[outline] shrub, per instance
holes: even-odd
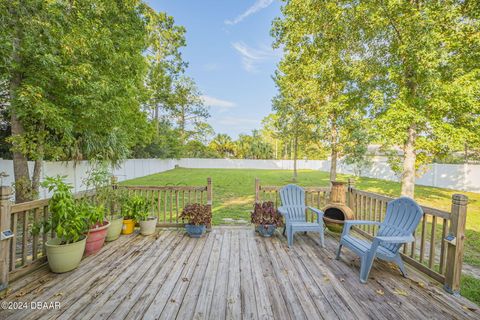
[[[207,225],[211,223],[211,209],[210,205],[205,205],[194,203],[195,204],[190,204],[185,207],[182,212],[180,216],[182,219],[182,221],[187,220],[189,225]]]
[[[125,218],[130,218],[134,219],[138,221],[146,221],[150,214],[150,208],[145,198],[135,195],[128,198],[125,203],[122,207],[122,212]]]
[[[56,177],[47,177],[42,186],[47,187],[50,192],[53,191],[53,195],[49,202],[49,208],[50,214],[49,219],[42,224],[38,225],[34,228],[34,233],[39,233],[42,228],[45,233],[51,230],[55,231],[57,238],[61,239],[61,244],[67,244],[79,241],[88,228],[83,210],[79,210],[79,205],[75,200],[71,191],[72,186],[64,182],[64,177],[58,176]]]
[[[258,203],[254,203],[254,209],[251,215],[251,222],[256,225],[274,225],[278,227],[282,225],[283,223],[281,214],[276,210],[273,202],[269,201],[268,202]]]

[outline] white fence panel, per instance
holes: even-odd
[[[201,159],[185,158],[183,159],[131,159],[127,160],[117,167],[112,168],[112,173],[121,181],[137,178],[173,169],[176,165],[187,168],[252,169],[293,170],[293,160],[255,160],[233,159]],[[423,169],[416,181],[418,185],[432,186],[459,190],[463,191],[480,192],[480,165],[474,165],[432,164]],[[47,161],[43,163],[42,180],[47,176],[63,175],[67,176],[67,181],[73,185],[76,192],[86,189],[82,181],[87,177],[90,166],[89,161],[71,162],[51,162]],[[360,172],[362,176],[393,181],[399,181],[399,177],[393,172],[384,158],[377,157],[373,159],[371,167]],[[298,160],[297,165],[298,170],[307,169],[325,171],[330,171],[330,160]],[[9,176],[2,179],[1,185],[13,185],[13,161],[0,159],[0,172],[6,172]],[[354,174],[353,167],[339,161],[337,169],[339,173]],[[49,194],[42,189],[41,196],[45,198]],[[30,172],[33,172],[33,162],[29,163]]]

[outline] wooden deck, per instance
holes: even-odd
[[[8,295],[1,301],[33,302],[60,302],[60,309],[48,310],[34,310],[0,311],[0,319],[178,319],[206,318],[215,319],[266,319],[435,319],[480,319],[478,308],[463,298],[456,298],[447,294],[432,280],[411,270],[408,279],[402,278],[397,270],[386,263],[376,262],[367,285],[359,284],[358,260],[345,249],[341,262],[333,259],[338,240],[326,235],[326,249],[320,248],[315,235],[296,235],[293,249],[288,249],[285,239],[279,235],[272,238],[263,238],[256,235],[251,228],[218,227],[202,239],[189,239],[181,229],[163,229],[155,236],[144,237],[139,235],[123,236],[118,240],[105,246],[97,255],[84,259],[78,269],[69,273],[58,275],[49,272],[47,268],[42,268],[11,284]]]

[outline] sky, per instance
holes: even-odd
[[[280,51],[271,49],[273,38],[269,35],[272,20],[280,14],[281,1],[269,0],[165,0],[145,0],[149,5],[158,11],[163,11],[174,17],[176,24],[185,26],[187,46],[182,49],[183,59],[189,63],[186,74],[193,78],[202,93],[205,105],[209,107],[211,116],[208,121],[217,133],[226,133],[235,138],[241,133],[250,133],[252,129],[260,128],[262,119],[271,112],[271,100],[277,93],[272,77],[277,64],[281,57]]]

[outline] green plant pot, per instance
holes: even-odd
[[[143,235],[150,235],[154,233],[155,233],[157,221],[157,218],[155,217],[149,217],[147,220],[143,221],[139,221],[140,229],[140,233]]]
[[[123,222],[123,217],[119,217],[121,218],[113,219],[110,221],[110,225],[107,232],[106,241],[113,241],[119,238],[120,235],[122,230]]]
[[[57,273],[62,273],[70,271],[78,267],[84,253],[86,244],[86,238],[84,235],[82,239],[74,243],[60,245],[60,239],[54,239],[48,240],[45,244],[48,262],[50,268],[52,272]]]

